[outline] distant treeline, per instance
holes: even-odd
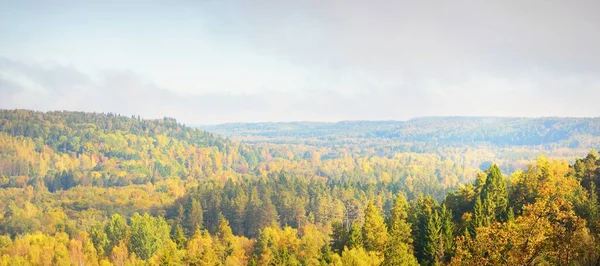
[[[341,140],[345,138],[381,138],[404,142],[421,142],[447,146],[464,145],[471,146],[485,144],[496,146],[531,146],[546,145],[575,148],[580,147],[587,147],[589,139],[600,135],[600,118],[515,118],[493,117],[431,117],[427,118],[418,118],[406,121],[348,121],[333,123],[305,122],[271,123],[239,123],[200,127],[224,136],[239,137],[297,138],[302,139],[316,138]]]

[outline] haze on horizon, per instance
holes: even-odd
[[[416,1],[412,3],[408,1],[234,1],[173,1],[166,3],[141,1],[0,1],[0,108],[22,108],[38,110],[78,110],[158,117],[169,116],[190,124],[263,121],[403,120],[423,116],[600,116],[600,80],[600,21],[598,1]]]

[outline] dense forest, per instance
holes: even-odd
[[[291,137],[295,139],[318,138],[336,139],[351,138],[379,138],[409,142],[417,142],[436,143],[441,146],[464,145],[469,145],[473,146],[485,143],[496,146],[547,145],[581,147],[589,143],[581,142],[581,137],[591,137],[600,135],[600,118],[519,118],[497,117],[425,117],[412,119],[407,121],[345,121],[333,123],[315,122],[256,123],[235,123],[201,127],[226,136],[286,137]]]
[[[442,118],[423,119],[399,126],[381,122],[359,122],[337,125],[333,131],[310,130],[310,124],[294,125],[303,135],[276,133],[272,136],[244,135],[234,130],[266,132],[261,125],[225,126],[215,132],[232,140],[181,124],[170,118],[150,120],[113,114],[73,112],[39,112],[24,110],[0,110],[0,265],[599,265],[600,258],[600,158],[593,148],[598,146],[598,121],[594,119],[541,119],[541,123],[517,119],[489,119],[483,127],[479,118],[450,118],[447,123],[460,125],[451,130],[439,123]],[[490,161],[489,153],[504,152],[502,160]],[[548,154],[531,160],[527,156],[535,152]],[[587,155],[569,161],[584,148]],[[230,134],[222,133],[232,126]],[[380,126],[360,126],[364,123]]]
[[[206,126],[200,126],[205,130],[249,144],[257,144],[274,143],[290,145],[306,145],[323,149],[330,156],[340,156],[340,149],[351,150],[364,156],[374,155],[384,157],[406,152],[435,154],[445,159],[467,166],[485,170],[494,162],[499,164],[503,171],[511,173],[516,170],[524,168],[542,154],[552,157],[572,161],[576,158],[583,157],[592,149],[600,149],[600,118],[520,118],[498,117],[426,117],[413,119],[406,121],[345,121],[333,123],[311,122],[236,123]]]

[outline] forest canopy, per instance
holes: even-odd
[[[360,122],[334,125],[325,132],[315,128],[312,133],[275,134],[270,137],[256,133],[228,139],[182,124],[171,118],[151,120],[114,114],[71,112],[39,112],[24,110],[0,110],[0,203],[0,265],[410,265],[595,265],[600,259],[600,158],[592,148],[597,147],[598,123],[595,119],[542,119],[538,121],[493,118],[482,127],[476,118],[424,119],[390,127],[388,122]],[[266,132],[265,125],[244,125],[242,131]],[[449,125],[468,126],[464,131],[448,131]],[[295,125],[297,131],[310,132],[311,126]],[[438,135],[438,145],[431,145],[429,134]],[[501,160],[489,161],[492,155],[502,152]],[[587,147],[586,155],[574,157]],[[576,139],[578,147],[569,147]]]

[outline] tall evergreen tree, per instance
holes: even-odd
[[[334,222],[332,225],[332,232],[331,236],[332,242],[331,246],[333,251],[340,255],[343,251],[348,242],[348,237],[349,233],[341,222]]]
[[[596,186],[594,182],[590,182],[588,191],[588,195],[585,206],[586,218],[589,227],[592,232],[596,234],[600,233],[600,204],[598,200],[598,196],[596,192]]]
[[[499,168],[495,163],[487,171],[487,177],[481,193],[484,210],[486,218],[491,222],[496,221],[505,221],[507,218],[508,198],[508,194],[505,181]]]
[[[410,207],[409,217],[409,221],[412,227],[412,233],[414,242],[415,254],[420,264],[424,264],[426,261],[425,249],[427,244],[427,228],[429,217],[433,214],[434,210],[437,206],[436,202],[430,197],[422,197],[422,196],[411,202]]]
[[[436,211],[428,217],[426,232],[426,243],[424,251],[426,265],[437,265],[442,264],[445,252],[441,218],[438,211]]]
[[[386,243],[388,239],[387,229],[383,218],[373,203],[369,202],[365,211],[365,221],[363,225],[362,231],[363,235],[363,245],[367,251],[380,251],[384,250]]]
[[[256,188],[253,188],[250,194],[249,200],[247,205],[246,205],[244,217],[244,230],[249,238],[254,238],[258,237],[260,228],[260,223],[262,211],[262,203],[259,198],[258,191]]]
[[[185,210],[186,216],[185,228],[188,234],[191,235],[198,230],[202,230],[203,218],[203,210],[201,205],[198,200],[191,196],[190,197],[187,204]]]
[[[407,214],[408,204],[406,198],[403,194],[399,194],[394,201],[394,205],[391,211],[390,224],[390,235],[384,254],[384,260],[383,265],[388,265],[393,266],[397,265],[401,266],[418,265],[418,262],[413,253],[413,246],[412,244],[413,240],[411,234],[411,226],[407,222],[408,215]]]
[[[352,249],[353,248],[363,247],[363,238],[362,229],[359,223],[357,222],[356,222],[351,225],[348,237],[348,241],[347,244],[348,248]]]
[[[445,255],[446,257],[446,261],[449,261],[450,257],[454,254],[454,224],[451,210],[447,208],[445,204],[443,204],[441,210],[441,215],[440,213],[442,235]]]
[[[483,204],[480,196],[477,196],[475,202],[473,212],[473,216],[468,227],[471,235],[475,235],[476,231],[476,228],[488,225],[486,217],[484,213]]]
[[[176,244],[178,249],[182,249],[185,248],[185,244],[187,240],[183,231],[183,227],[179,224],[175,224],[174,226],[172,238],[173,240]]]
[[[224,262],[226,259],[226,257],[232,254],[233,250],[234,235],[233,235],[231,227],[230,228],[229,223],[221,214],[219,217],[219,224],[217,230],[215,234],[215,250],[220,260]]]
[[[277,210],[271,199],[270,194],[271,193],[264,193],[262,198],[261,200],[262,204],[261,208],[259,224],[259,229],[262,229],[266,227],[270,226],[274,224],[278,224],[278,215]]]

